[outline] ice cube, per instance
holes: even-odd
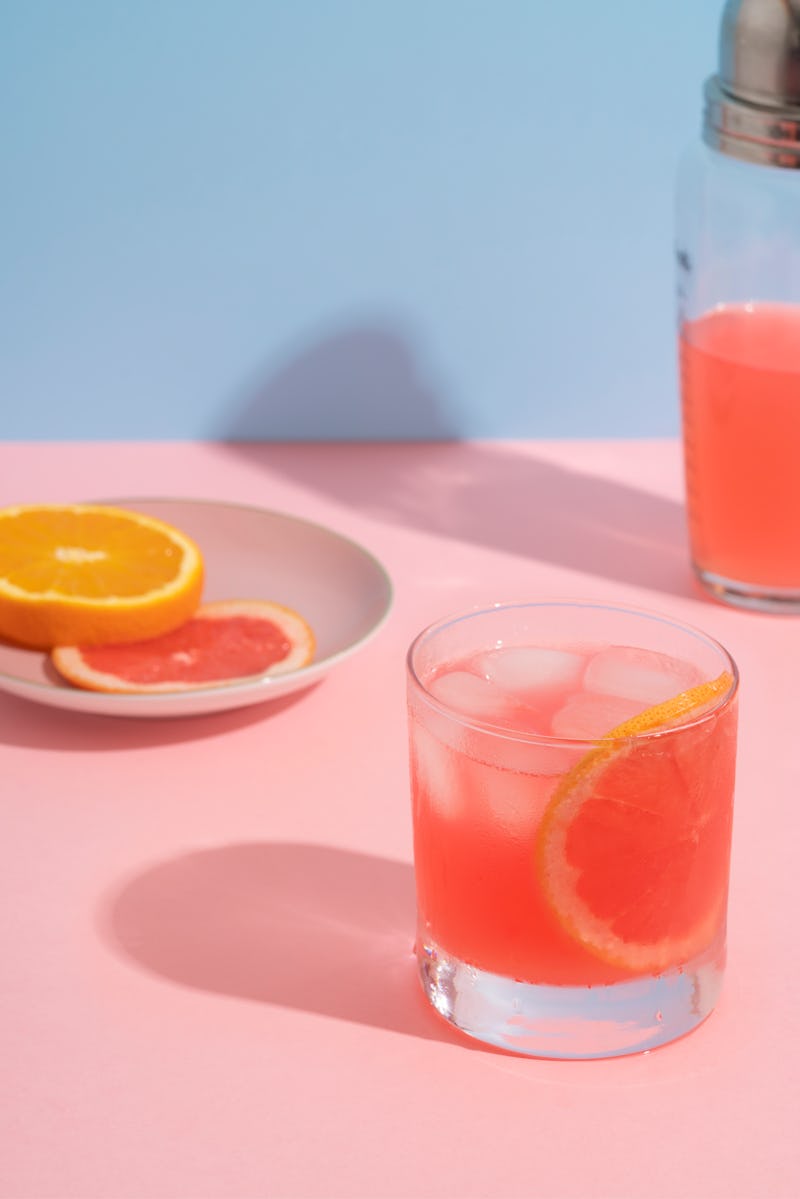
[[[475,666],[485,677],[506,692],[517,694],[558,687],[572,687],[578,684],[582,675],[585,660],[580,654],[543,647],[505,647],[485,652],[476,661]]]
[[[589,662],[584,678],[584,685],[587,691],[639,701],[642,708],[658,704],[703,681],[700,672],[690,663],[655,652],[632,647],[613,646],[597,652]]]
[[[475,730],[470,730],[463,743],[463,749],[473,758],[494,768],[549,779],[562,774],[572,766],[580,756],[580,752],[551,742],[551,735],[549,726],[541,731],[541,740],[527,740],[510,735],[496,736]]]
[[[552,717],[552,732],[555,737],[593,739],[605,736],[617,726],[643,710],[645,706],[641,701],[618,696],[581,692],[570,698]]]
[[[531,839],[558,782],[558,777],[518,773],[512,770],[501,770],[480,762],[472,762],[469,769],[471,817],[477,820],[487,818],[518,836],[528,835]]]
[[[504,696],[494,683],[483,677],[462,670],[454,670],[434,678],[427,686],[431,695],[449,708],[463,715],[489,721],[496,720],[501,716],[506,703]]]
[[[419,723],[413,722],[411,730],[411,763],[412,787],[415,793],[414,803],[428,804],[442,815],[455,818],[462,809],[462,791],[458,779],[458,760],[453,750],[441,742]]]

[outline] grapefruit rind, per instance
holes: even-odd
[[[153,517],[107,505],[79,504],[37,504],[0,508],[0,636],[17,645],[46,651],[59,644],[95,644],[132,641],[160,635],[186,622],[200,604],[204,579],[203,557],[197,544],[179,529]],[[123,537],[114,548],[114,529],[150,531],[161,545],[157,565],[130,555]],[[121,595],[110,592],[103,584],[101,570],[93,567],[92,558],[113,557],[116,551],[124,584]],[[84,514],[105,524],[109,540],[104,548],[80,546],[80,524]],[[91,584],[94,594],[80,592],[80,577]],[[173,557],[176,564],[170,578],[162,578]],[[64,544],[59,541],[58,524],[65,530]]]
[[[727,670],[713,681],[703,683],[641,713],[613,729],[564,776],[546,809],[537,836],[535,854],[536,870],[544,893],[561,926],[597,958],[635,974],[658,973],[693,958],[712,942],[724,913],[726,895],[722,892],[698,918],[690,933],[682,937],[669,936],[650,942],[625,940],[613,931],[609,921],[598,916],[579,895],[579,881],[585,872],[567,861],[566,843],[569,828],[585,801],[594,796],[600,776],[612,761],[637,753],[637,737],[643,734],[657,734],[696,722],[706,715],[730,692],[735,680]]]
[[[226,600],[203,603],[191,616],[191,621],[212,621],[243,616],[277,625],[286,636],[291,646],[289,653],[267,669],[252,675],[231,675],[201,682],[180,682],[176,681],[148,684],[137,684],[114,674],[101,672],[88,665],[81,646],[58,646],[51,651],[51,661],[60,675],[75,686],[85,690],[123,694],[159,694],[202,690],[239,683],[245,679],[277,677],[300,669],[312,662],[316,646],[313,630],[306,620],[292,609],[272,601],[252,600]]]

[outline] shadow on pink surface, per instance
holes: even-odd
[[[699,597],[690,565],[683,504],[626,483],[574,470],[491,443],[450,442],[415,444],[412,455],[387,444],[341,446],[334,457],[321,445],[266,445],[229,442],[230,452],[268,473],[281,473],[308,489],[371,518],[624,583],[684,597]],[[642,453],[634,441],[630,443],[630,454]]]
[[[162,863],[128,882],[100,912],[101,934],[114,950],[147,970],[186,987],[303,1010],[425,1038],[464,1044],[428,1007],[417,981],[413,947],[415,916],[413,867],[409,864],[343,849],[290,843],[244,843],[191,853]]]
[[[69,711],[32,702],[21,697],[0,695],[0,743],[29,748],[79,752],[101,752],[154,747],[220,736],[277,715],[304,699],[317,685],[262,704],[208,715],[152,719],[140,718],[122,718]]]

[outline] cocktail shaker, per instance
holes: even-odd
[[[688,526],[692,564],[704,588],[726,602],[763,610],[800,612],[800,0],[728,0],[721,17],[718,72],[706,81],[702,138],[688,150],[678,170],[676,240],[681,403]]]

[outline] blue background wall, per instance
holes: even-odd
[[[1,0],[0,19],[0,436],[6,438],[331,438],[658,436],[677,433],[672,260],[672,183],[682,147],[699,133],[702,80],[714,70],[721,1],[555,0]]]

